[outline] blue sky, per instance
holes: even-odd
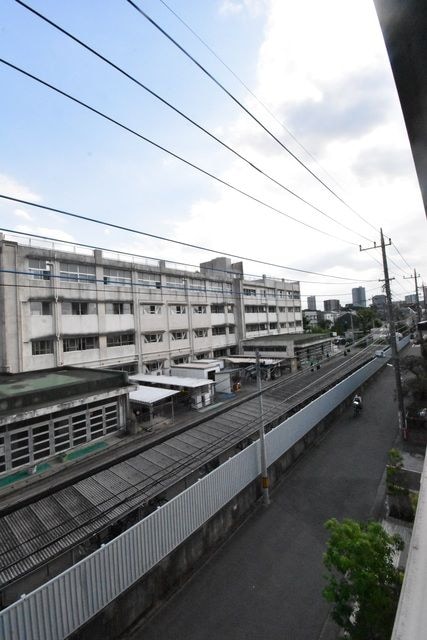
[[[331,277],[317,278],[248,263],[245,271],[311,281],[301,287],[305,294],[339,298],[348,303],[351,287],[360,283],[373,293],[379,293],[380,268],[369,252],[361,254],[356,245],[379,239],[372,227],[339,202],[295,163],[170,43],[124,0],[63,0],[31,0],[27,3],[90,45],[220,137],[266,171],[355,232],[351,233],[299,202],[258,175],[126,79],[12,0],[4,0],[1,6],[0,56],[70,93],[184,157],[297,218],[341,239],[334,239],[311,230],[231,192],[102,119],[1,64],[0,173],[1,192],[187,242],[289,266],[325,273]],[[322,4],[312,0],[219,0],[167,2],[226,62],[319,161],[318,165],[174,16],[159,0],[137,0],[139,5],[187,49],[376,229],[383,225],[407,261],[423,275],[427,274],[424,247],[425,217],[395,88],[372,1],[365,0],[328,0]],[[0,226],[195,264],[208,259],[210,255],[24,207],[0,202]],[[412,282],[401,279],[411,271],[392,247],[395,298],[412,292]],[[323,284],[333,282],[333,275],[354,278],[354,283]]]

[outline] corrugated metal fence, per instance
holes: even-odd
[[[0,617],[0,640],[20,639],[31,640],[61,640],[73,633],[156,565],[256,478],[260,473],[259,443],[255,442],[149,516],[91,555],[1,612]],[[266,435],[267,456],[268,464],[272,464],[364,382],[380,369],[389,358],[375,359],[278,426]],[[409,339],[404,339],[399,343],[400,348],[406,345]]]

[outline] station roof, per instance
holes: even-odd
[[[136,402],[143,404],[152,404],[158,401],[163,400],[174,395],[178,394],[179,392],[174,390],[164,389],[149,386],[139,385],[137,390],[129,392],[129,397],[131,401]]]
[[[130,382],[135,382],[149,384],[159,387],[169,386],[183,388],[196,388],[216,384],[212,381],[207,379],[162,375],[158,376],[146,374],[136,374],[129,377]]]

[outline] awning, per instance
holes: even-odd
[[[178,391],[140,385],[138,390],[129,392],[129,397],[130,401],[135,402],[142,404],[153,404],[158,401],[163,400],[171,396],[175,395],[179,393]]]
[[[182,388],[196,388],[215,384],[214,381],[203,378],[195,378],[175,376],[159,375],[160,376],[145,374],[136,374],[129,377],[129,381],[135,383],[135,382],[142,383],[151,384],[157,387],[172,386]]]

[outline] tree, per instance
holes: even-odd
[[[408,371],[412,373],[414,377],[406,379],[405,384],[406,388],[411,392],[415,400],[424,400],[427,396],[427,360],[424,354],[426,350],[422,351],[422,357],[410,355],[402,359],[402,368],[404,371]]]
[[[329,573],[326,577],[328,582],[323,592],[325,599],[333,604],[332,617],[339,626],[345,630],[351,640],[389,640],[392,630],[402,582],[402,573],[393,566],[393,554],[404,547],[399,535],[389,535],[378,522],[361,523],[348,519],[338,522],[335,518],[326,522],[325,526],[331,534],[324,557],[324,563]]]
[[[381,326],[381,323],[378,318],[376,311],[372,308],[358,308],[357,313],[358,325],[364,334],[368,333],[370,329],[376,326]]]

